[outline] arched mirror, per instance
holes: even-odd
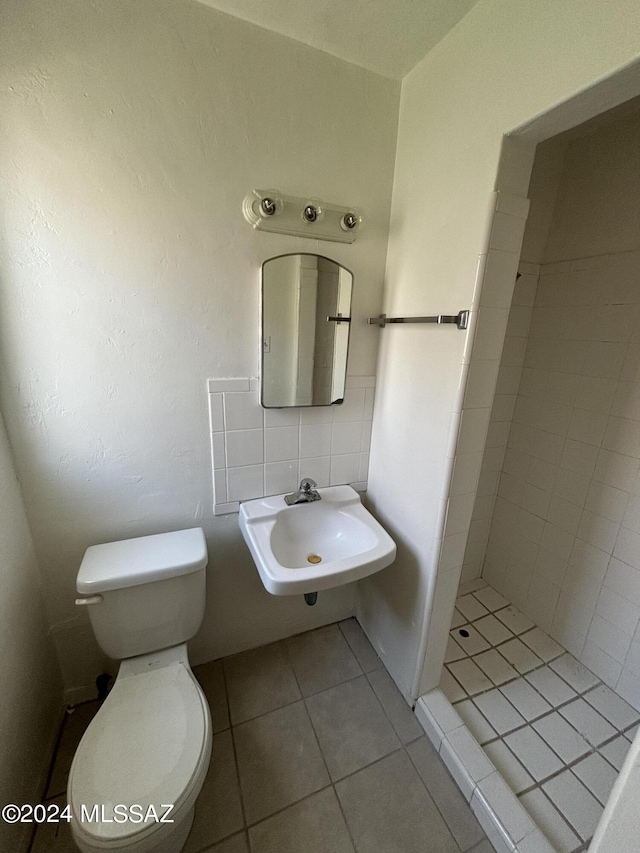
[[[325,257],[313,254],[289,254],[267,260],[262,267],[262,346],[261,401],[264,408],[271,408],[330,405],[343,402],[345,387],[353,276],[347,269]]]

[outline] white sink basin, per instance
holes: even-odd
[[[243,502],[240,507],[239,520],[241,529],[267,591],[276,596],[315,592],[360,579],[391,564],[397,555],[395,543],[382,527],[362,505],[358,494],[348,485],[318,489],[322,500],[289,506],[284,502],[284,494]]]

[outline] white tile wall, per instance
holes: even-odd
[[[518,255],[493,249],[488,254],[481,304],[505,310],[511,304],[509,312],[492,408],[463,411],[463,422],[469,434],[486,435],[485,451],[481,463],[479,482],[463,564],[462,579],[467,580],[480,576],[489,538],[489,531],[504,460],[507,465],[518,462],[512,453],[510,460],[505,460],[514,407],[522,373],[540,267],[532,264],[518,264]],[[473,445],[460,444],[463,434],[461,429],[457,452],[462,453]],[[492,326],[499,323],[500,315],[493,320]],[[482,416],[473,417],[474,412],[483,412]],[[516,281],[517,271],[521,275]],[[496,333],[494,340],[500,340]]]
[[[281,409],[263,409],[259,401],[259,384],[257,378],[209,379],[209,404],[214,491],[214,511],[216,515],[238,511],[240,501],[267,495],[293,491],[302,477],[311,477],[320,487],[348,483],[361,490],[366,489],[375,387],[375,376],[347,376],[345,403],[339,406]]]
[[[464,557],[463,579],[472,576],[483,562],[483,577],[633,705],[640,709],[640,338],[637,321],[640,316],[640,251],[543,265],[536,285],[528,280],[517,295],[524,276],[518,281],[506,333],[526,337],[529,322],[530,333],[522,363],[502,361],[480,479],[486,488],[473,509],[471,534]],[[485,528],[477,524],[492,514],[485,552]],[[490,506],[494,483],[497,488],[494,507]]]

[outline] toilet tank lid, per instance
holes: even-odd
[[[77,578],[77,593],[87,595],[134,586],[179,576],[200,570],[206,566],[208,559],[206,542],[202,528],[183,530],[91,546],[86,550]]]

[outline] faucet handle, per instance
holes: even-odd
[[[299,490],[306,493],[317,487],[317,483],[313,479],[309,478],[303,478],[300,483]]]

